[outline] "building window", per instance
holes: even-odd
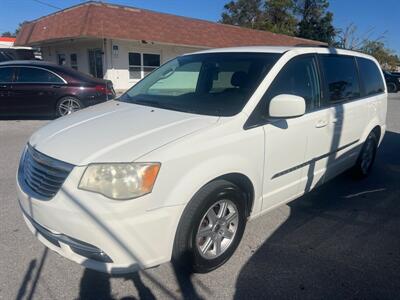
[[[58,65],[62,66],[66,64],[66,58],[65,54],[59,54],[57,55]]]
[[[74,70],[78,70],[77,54],[73,53],[74,54],[70,54],[70,62],[71,68],[76,69]]]
[[[129,54],[129,79],[140,79],[147,75],[155,69],[160,66],[160,54],[139,53],[131,52]]]
[[[139,53],[129,53],[129,78],[132,79],[140,79],[142,78],[141,73],[141,64],[142,66],[141,59],[141,54]]]
[[[145,54],[144,52],[143,57],[143,65],[144,77],[155,69],[160,66],[160,55],[156,54]]]

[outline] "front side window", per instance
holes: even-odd
[[[328,101],[333,102],[338,102],[355,99],[360,97],[360,89],[358,75],[354,57],[341,55],[320,55],[321,67],[323,71],[327,85],[328,91]]]
[[[62,79],[57,76],[54,74],[48,71],[43,69],[26,67],[20,67],[18,73],[17,82],[24,83],[63,83]]]
[[[363,82],[365,92],[366,96],[369,96],[385,92],[384,91],[384,85],[382,77],[380,72],[376,64],[372,61],[368,59],[357,57],[357,61],[360,73],[360,76]]]
[[[232,116],[241,111],[258,85],[278,59],[281,54],[269,53],[210,53],[182,56],[170,61],[150,74],[120,97],[121,101],[180,111],[217,116]]]
[[[5,83],[7,83],[12,82],[13,78],[13,68],[7,67],[3,67],[5,68],[0,68],[0,82]]]
[[[307,55],[307,56],[296,57],[287,63],[280,72],[275,79],[262,99],[266,105],[264,112],[268,112],[267,108],[270,100],[274,97],[281,94],[287,94],[299,96],[304,98],[306,103],[306,110],[309,111],[313,109],[319,105],[321,91],[317,65],[315,57]]]
[[[160,66],[160,55],[156,54],[140,53],[131,52],[128,54],[129,62],[129,75],[130,79],[140,79],[144,77],[155,69]]]

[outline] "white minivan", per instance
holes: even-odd
[[[27,225],[45,245],[60,254],[89,268],[112,273],[121,273],[155,266],[171,260],[198,272],[207,272],[221,266],[232,256],[242,237],[247,221],[300,196],[347,169],[362,177],[369,174],[386,127],[387,93],[382,72],[375,59],[360,53],[323,47],[243,47],[204,51],[175,58],[154,71],[116,100],[82,110],[49,123],[32,135],[23,152],[17,176],[19,202]]]

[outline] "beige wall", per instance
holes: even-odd
[[[128,52],[150,53],[160,54],[161,64],[179,55],[202,50],[202,48],[189,47],[174,45],[152,44],[152,43],[145,44],[135,41],[128,41],[107,39],[102,46],[102,40],[97,40],[74,40],[45,45],[41,47],[43,59],[57,63],[57,54],[65,54],[67,67],[71,65],[70,58],[70,54],[76,53],[78,62],[78,70],[89,74],[88,54],[88,50],[97,48],[104,49],[103,64],[104,78],[112,80],[116,90],[126,90],[139,80],[129,79],[129,65]],[[118,45],[118,54],[112,53],[112,45]]]

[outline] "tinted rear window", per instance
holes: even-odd
[[[24,67],[19,68],[19,69],[17,82],[36,83],[61,83],[63,82],[59,77],[48,71],[41,69],[38,68]]]
[[[13,69],[9,67],[3,67],[5,68],[0,68],[0,82],[10,82],[12,81],[13,73]]]
[[[364,85],[365,93],[367,96],[376,94],[384,92],[384,85],[382,77],[380,72],[376,64],[372,61],[368,59],[357,57],[357,61],[360,72],[360,75]]]
[[[328,55],[321,55],[321,66],[325,77],[328,90],[328,101],[335,102],[354,99],[360,97],[360,91],[358,75],[355,63],[354,57],[350,56]]]

